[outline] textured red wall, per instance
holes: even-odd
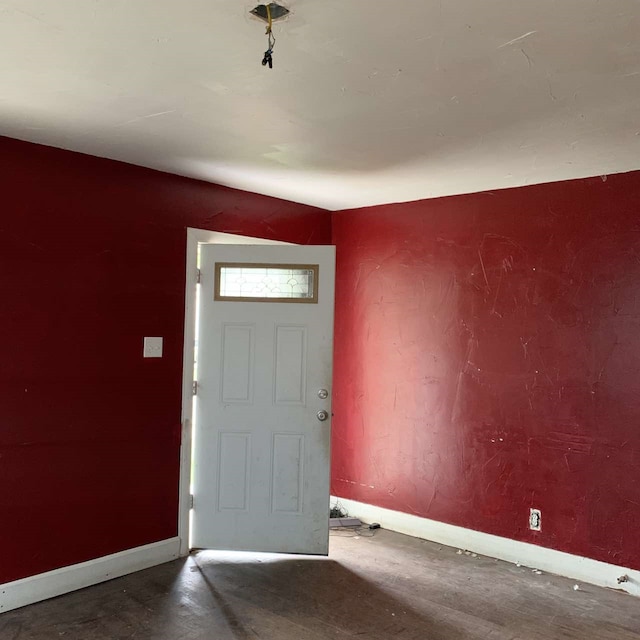
[[[177,519],[186,225],[302,243],[330,242],[330,214],[316,209],[87,156],[0,138],[1,173],[0,273],[0,583],[175,536]],[[142,360],[142,340],[144,335],[165,336],[165,357],[160,360]]]
[[[640,569],[640,354],[640,172],[614,176],[470,195],[335,214],[332,221],[338,261],[334,423],[332,490],[335,495]],[[542,509],[543,531],[538,534],[528,531],[528,508]]]

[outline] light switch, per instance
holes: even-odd
[[[163,337],[144,337],[143,358],[162,358],[163,352]]]

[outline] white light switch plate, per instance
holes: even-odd
[[[163,354],[163,337],[144,337],[143,358],[161,358]]]

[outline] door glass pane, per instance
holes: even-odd
[[[249,264],[231,263],[216,263],[215,300],[226,301],[300,302],[317,303],[318,285],[318,265]]]

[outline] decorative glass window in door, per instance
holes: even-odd
[[[222,301],[313,303],[318,303],[318,265],[257,264],[253,263],[215,263],[215,301]]]

